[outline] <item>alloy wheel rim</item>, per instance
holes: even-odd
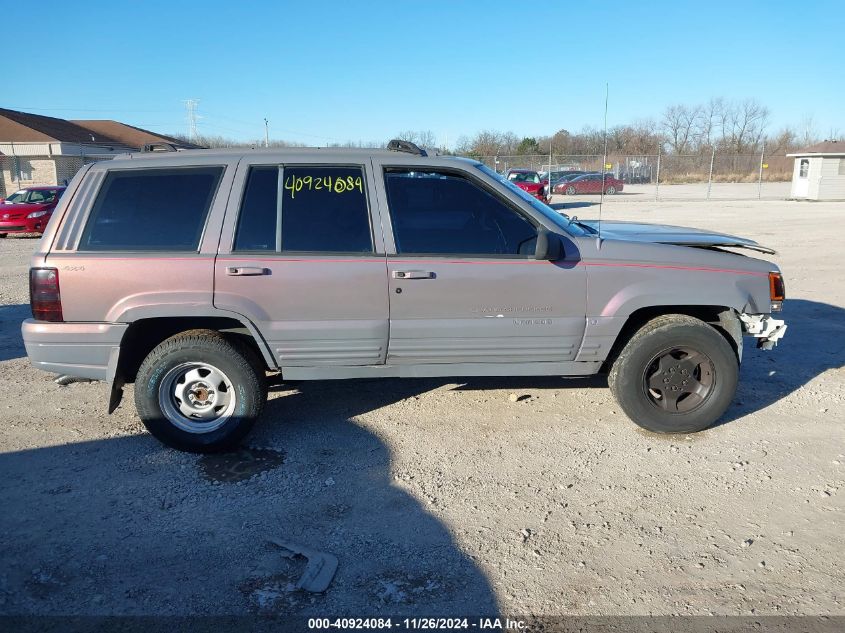
[[[715,390],[716,378],[715,366],[709,356],[691,348],[682,346],[667,349],[655,355],[646,366],[642,379],[643,390],[650,403],[658,409],[673,414],[688,413],[702,406]]]

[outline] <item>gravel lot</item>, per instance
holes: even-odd
[[[720,426],[693,436],[662,437],[642,432],[619,412],[603,380],[513,379],[347,381],[275,385],[265,417],[249,440],[254,449],[227,458],[202,458],[166,449],[146,434],[134,415],[131,388],[115,415],[106,416],[106,387],[96,383],[60,387],[27,364],[18,325],[28,315],[26,270],[35,239],[0,240],[0,535],[0,614],[170,614],[275,613],[368,615],[503,612],[513,614],[842,614],[845,594],[843,507],[845,476],[845,277],[841,270],[845,203],[641,201],[623,195],[607,200],[602,217],[709,227],[752,237],[776,249],[787,281],[789,332],[780,348],[765,354],[748,345],[737,398]],[[328,591],[319,595],[290,590],[304,566],[269,540],[290,541],[336,555],[340,567]],[[596,196],[555,200],[583,218],[596,217]]]

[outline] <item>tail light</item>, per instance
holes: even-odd
[[[33,316],[35,320],[58,322],[63,321],[63,316],[59,285],[59,274],[57,268],[30,268],[30,303]]]
[[[782,303],[785,298],[785,285],[781,273],[775,272],[769,272],[769,278],[771,309],[773,311],[780,311],[782,308]]]

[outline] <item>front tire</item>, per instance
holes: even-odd
[[[575,195],[577,192],[575,187],[570,185],[566,188],[565,193],[568,195]]]
[[[606,188],[606,194],[609,195],[614,195],[616,192],[616,190],[614,186],[610,186]]]
[[[608,379],[610,389],[620,406],[630,419],[643,428],[658,433],[691,433],[707,429],[724,414],[734,397],[738,380],[739,363],[735,352],[722,334],[703,321],[684,315],[664,315],[649,321],[629,340],[613,363]]]
[[[249,347],[211,330],[196,330],[181,333],[167,339],[151,351],[138,370],[135,383],[135,405],[141,420],[150,433],[164,444],[182,451],[205,453],[227,450],[237,445],[249,432],[263,409],[267,396],[266,378],[261,362]]]
[[[5,238],[6,238],[8,234],[6,233],[0,233],[0,239]]]

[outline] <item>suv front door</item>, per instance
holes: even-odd
[[[371,168],[360,164],[248,164],[240,163],[228,207],[219,253],[215,265],[214,306],[246,316],[254,322],[271,348],[279,367],[372,365],[384,363],[388,336],[388,308],[383,241],[379,230],[374,232],[370,208]]]
[[[376,164],[376,172],[382,172],[380,183],[389,211],[381,215],[385,228],[390,306],[390,337],[387,364],[471,364],[530,363],[541,374],[539,363],[574,360],[585,329],[586,275],[575,259],[554,262],[534,260],[538,223],[487,184],[460,170],[448,169],[395,167]]]

